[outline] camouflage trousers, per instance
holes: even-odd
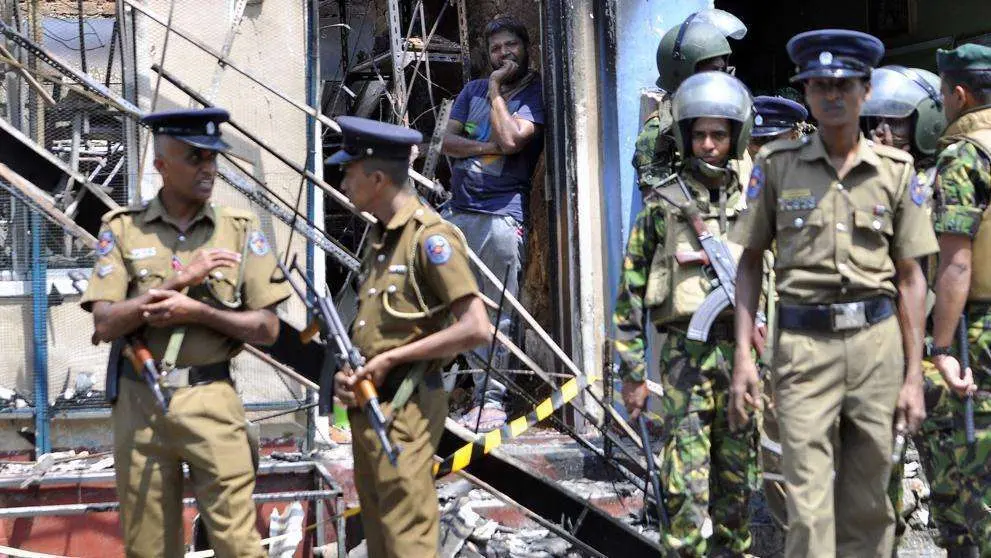
[[[682,334],[670,333],[661,351],[662,411],[664,419],[664,457],[661,474],[670,526],[661,537],[661,543],[668,555],[688,557],[720,556],[739,556],[751,546],[749,500],[760,479],[757,455],[758,437],[755,420],[743,431],[731,432],[728,423],[728,397],[734,350],[732,342],[721,341],[704,344],[688,340]]]
[[[922,435],[924,449],[920,447],[923,463],[932,485],[933,517],[939,531],[939,544],[945,548],[977,545],[983,558],[991,558],[991,317],[987,312],[975,313],[972,308],[970,314],[977,317],[971,323],[968,331],[971,365],[978,391],[974,398],[976,437],[974,445],[967,445],[963,421],[964,411],[964,400],[949,391],[939,373],[933,369],[926,374],[927,407],[932,405],[933,411],[924,424]]]

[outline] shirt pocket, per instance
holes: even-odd
[[[891,213],[887,212],[877,216],[873,211],[868,211],[857,209],[854,213],[854,229],[852,233],[850,257],[855,263],[866,269],[881,270],[889,259],[889,241],[893,234],[893,225]]]
[[[776,225],[777,253],[778,262],[781,267],[807,266],[815,261],[813,251],[824,248],[822,236],[824,221],[824,217],[821,209],[816,208],[811,210],[779,212]]]
[[[171,259],[159,256],[147,258],[125,260],[125,266],[128,274],[131,292],[128,296],[132,297],[146,293],[150,289],[159,288],[163,285],[167,277],[171,275]]]

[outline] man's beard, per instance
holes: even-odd
[[[529,55],[525,50],[520,60],[513,59],[513,61],[517,63],[518,67],[515,73],[507,78],[504,84],[515,84],[528,74],[529,66]],[[500,69],[502,64],[501,62],[500,65],[492,65],[492,70],[494,71]]]

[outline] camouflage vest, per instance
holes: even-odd
[[[706,267],[698,263],[679,264],[676,257],[680,253],[697,253],[702,249],[694,230],[678,208],[667,200],[683,202],[684,197],[677,182],[669,183],[661,190],[662,196],[659,202],[664,208],[664,217],[666,224],[666,237],[655,248],[648,277],[645,304],[651,311],[653,322],[658,325],[689,320],[713,287],[714,277],[709,277]],[[727,232],[720,232],[719,204],[699,200],[697,192],[693,203],[697,204],[705,225],[713,235],[726,241],[729,232],[745,205],[745,199],[739,189],[730,186],[727,193],[726,214]],[[686,177],[686,184],[693,190],[699,190],[708,197],[707,188]],[[743,252],[741,246],[726,242],[737,261]]]
[[[971,283],[968,300],[973,301],[991,301],[991,204],[983,213],[980,227],[974,240],[972,249],[973,259]],[[966,114],[950,125],[944,138],[951,138],[957,141],[964,140],[975,146],[982,155],[991,161],[991,108]],[[951,133],[955,130],[960,130],[966,128],[965,132],[955,135]]]

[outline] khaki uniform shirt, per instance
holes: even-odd
[[[777,291],[784,302],[811,304],[860,300],[879,295],[896,296],[894,260],[916,258],[937,252],[938,246],[926,209],[927,199],[925,188],[916,177],[911,156],[901,150],[876,144],[861,137],[854,165],[842,181],[838,178],[819,135],[815,133],[797,140],[780,140],[767,145],[758,154],[746,193],[748,206],[730,237],[747,249],[766,250],[777,240],[776,266]]]
[[[95,301],[116,302],[135,297],[161,285],[191,261],[197,249],[224,248],[244,255],[241,265],[243,270],[222,266],[213,270],[204,284],[191,287],[187,293],[190,297],[220,309],[231,309],[220,301],[234,304],[240,299],[239,310],[262,309],[281,302],[291,295],[290,285],[282,279],[274,251],[260,228],[258,219],[252,212],[206,204],[192,220],[186,231],[182,233],[157,196],[142,207],[117,209],[106,214],[98,238],[97,261],[82,301],[83,308],[89,311]],[[189,324],[176,363],[178,367],[209,364],[231,359],[241,348],[241,342],[202,325]],[[173,328],[144,327],[142,336],[155,359],[162,359]],[[241,287],[235,291],[240,271],[243,275]]]
[[[465,296],[479,293],[475,277],[469,265],[466,246],[460,233],[453,225],[445,221],[432,209],[422,204],[414,195],[384,226],[381,222],[374,226],[370,243],[363,256],[357,314],[352,327],[352,341],[366,359],[440,331],[452,322],[451,303]]]

